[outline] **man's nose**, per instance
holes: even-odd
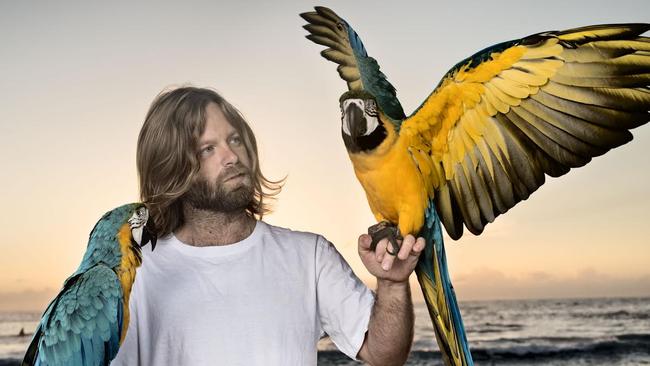
[[[222,164],[225,166],[231,166],[237,164],[239,158],[238,156],[229,145],[225,144],[222,150]]]

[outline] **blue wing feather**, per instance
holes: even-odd
[[[114,269],[121,265],[122,256],[117,234],[141,205],[137,203],[123,205],[104,214],[92,229],[86,252],[78,269],[65,282],[62,290],[46,309],[23,359],[22,365],[52,365],[93,366],[108,365],[118,352],[124,320],[124,302],[122,285]]]
[[[123,320],[123,298],[121,285],[115,272],[107,266],[99,264],[78,275],[72,284],[66,287],[49,306],[34,337],[38,349],[33,365],[54,366],[92,366],[107,365],[117,355]]]
[[[351,91],[360,88],[374,96],[382,110],[391,120],[398,131],[401,121],[406,117],[402,107],[396,95],[396,90],[388,81],[385,75],[380,71],[380,67],[375,59],[369,56],[359,36],[349,24],[330,9],[324,7],[317,6],[314,12],[304,13],[300,15],[311,24],[304,26],[311,34],[306,37],[316,43],[330,47],[320,54],[327,59],[339,64],[339,74],[348,83],[348,87]],[[349,67],[357,70],[359,77],[352,73],[345,75],[341,71],[341,67]],[[354,62],[349,62],[348,57],[351,53],[354,57]],[[355,83],[360,79],[361,85]],[[333,51],[337,56],[328,53]]]
[[[129,217],[131,212],[127,211],[133,205],[129,204],[108,212],[104,214],[96,224],[90,234],[87,248],[80,265],[75,274],[84,273],[99,264],[103,264],[110,268],[114,268],[120,265],[122,256],[119,243],[117,242],[116,233]]]
[[[396,96],[396,88],[388,81],[386,76],[380,70],[379,65],[375,59],[369,56],[360,38],[354,29],[346,22],[342,20],[346,24],[348,31],[348,38],[354,54],[359,70],[362,82],[365,90],[374,96],[385,114],[390,117],[399,129],[399,124],[406,116],[400,103]]]

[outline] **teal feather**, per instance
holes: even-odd
[[[373,58],[369,56],[359,36],[348,23],[341,19],[342,22],[346,24],[348,32],[348,38],[358,65],[364,89],[375,97],[383,112],[394,121],[400,121],[406,118],[405,114],[401,105],[396,96],[396,89],[387,79],[385,75],[380,70],[378,62]]]
[[[142,204],[129,204],[117,208],[103,215],[91,232],[86,252],[78,269],[65,282],[62,290],[46,309],[24,358],[22,365],[62,366],[91,366],[108,365],[118,352],[120,338],[123,327],[123,310],[124,302],[122,285],[115,271],[121,263],[122,257],[117,235],[120,229]]]
[[[123,299],[122,289],[118,278],[113,270],[104,265],[99,264],[78,277],[68,290],[60,294],[55,301],[56,303],[44,317],[38,332],[44,330],[42,340],[38,345],[38,357],[34,365],[105,365],[104,360],[111,360],[117,353],[122,325]],[[89,316],[88,320],[81,322],[77,320],[79,314],[85,314]],[[73,363],[81,359],[81,354],[85,355],[81,364]],[[72,307],[74,312],[62,311]]]
[[[103,215],[92,230],[90,236],[87,249],[80,265],[75,274],[82,273],[86,271],[97,264],[102,263],[111,268],[118,266],[121,260],[121,253],[119,244],[117,241],[116,234],[119,229],[131,216],[135,209],[131,204],[122,206]]]
[[[416,270],[417,275],[420,282],[430,280],[435,281],[435,272],[439,272],[447,308],[449,309],[451,320],[451,325],[455,331],[457,339],[456,340],[462,349],[462,353],[461,357],[463,365],[472,366],[473,362],[459,308],[454,290],[449,277],[447,265],[442,232],[442,228],[438,214],[435,208],[435,202],[431,200],[425,214],[425,223],[418,236],[425,238],[426,243],[424,251],[420,256]],[[434,315],[433,306],[430,302],[435,302],[436,299],[429,299],[425,293],[425,299],[429,308],[429,312],[433,319]],[[436,328],[437,338],[439,342],[447,337],[440,337]],[[451,350],[446,352],[447,355],[455,351]],[[439,345],[442,350],[446,345]],[[437,267],[438,271],[433,267]]]
[[[329,9],[324,7],[315,7],[316,12],[304,13],[300,15],[311,24],[304,27],[311,33],[306,37],[317,43],[330,47],[322,55],[329,60],[337,63],[342,66],[358,68],[363,89],[374,96],[381,109],[395,125],[396,129],[399,130],[400,122],[406,117],[402,107],[396,96],[396,90],[381,71],[377,61],[369,56],[359,36],[349,24]],[[337,51],[345,54],[350,48],[356,64],[347,63],[341,59],[332,58],[327,56],[328,51]],[[345,37],[339,31],[345,26]]]

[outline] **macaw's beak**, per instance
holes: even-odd
[[[153,222],[154,221],[150,218],[143,228],[141,244],[140,247],[142,247],[148,243],[151,242],[152,250],[152,252],[155,248],[157,240],[156,231]]]
[[[347,116],[348,129],[350,132],[352,139],[356,142],[358,138],[363,135],[365,131],[361,130],[365,128],[366,124],[363,110],[353,103],[350,103],[347,107],[345,112]]]

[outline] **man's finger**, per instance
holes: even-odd
[[[410,253],[411,256],[419,256],[420,254],[424,249],[426,245],[426,242],[424,238],[420,237],[416,240],[416,241]]]
[[[412,250],[414,245],[416,242],[415,238],[411,235],[410,234],[406,236],[402,242],[401,247],[398,254],[397,255],[399,259],[403,260],[407,259]]]
[[[388,239],[383,239],[378,242],[378,243],[376,247],[375,252],[377,262],[381,263],[384,257],[386,256],[386,252],[388,243]]]
[[[381,262],[381,266],[383,270],[388,271],[390,270],[396,257],[394,256],[396,255],[385,255],[384,254],[383,259]],[[388,242],[387,239],[386,242]]]
[[[366,251],[370,251],[370,248],[372,240],[371,236],[367,234],[363,234],[359,236],[358,241],[359,246],[362,250]]]

